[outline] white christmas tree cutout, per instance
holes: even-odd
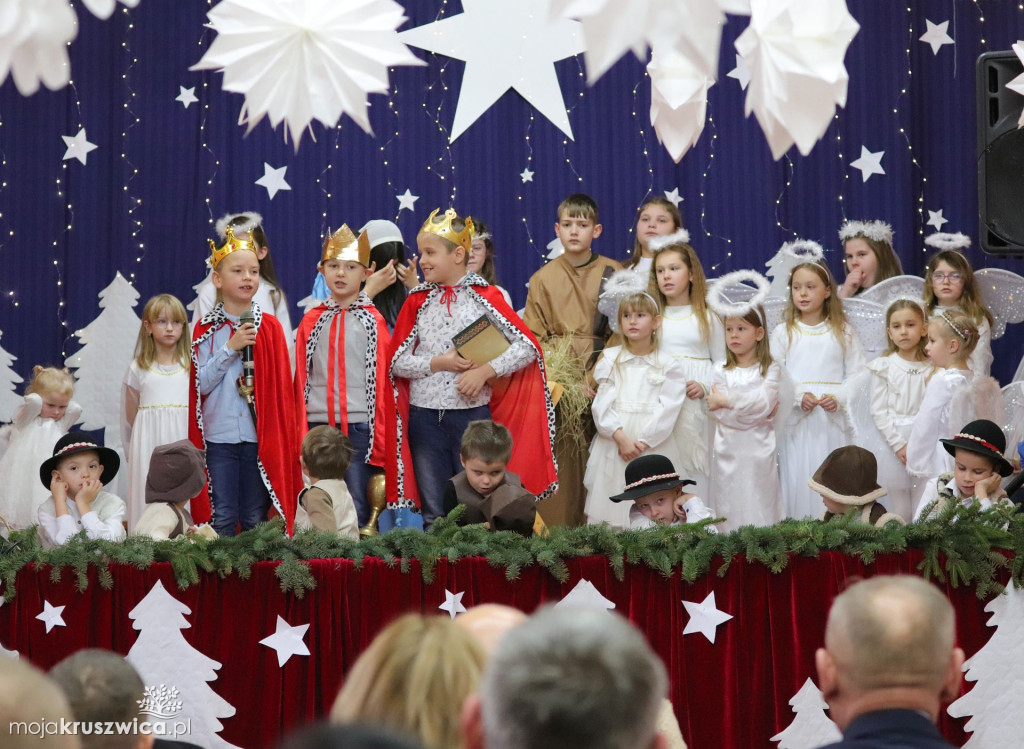
[[[0,422],[8,422],[12,421],[17,410],[23,402],[22,397],[16,392],[16,385],[23,382],[23,378],[10,367],[17,358],[6,351],[0,345]]]
[[[615,603],[603,596],[589,580],[581,579],[577,584],[562,600],[555,604],[555,608],[575,608],[601,611],[615,609]]]
[[[841,733],[835,723],[824,714],[828,707],[820,691],[811,678],[808,678],[798,692],[789,701],[795,715],[794,720],[781,732],[771,737],[770,741],[779,742],[778,749],[813,749],[841,740]]]
[[[1011,582],[1003,593],[991,600],[984,609],[992,615],[986,625],[997,628],[987,643],[964,663],[965,681],[976,682],[970,691],[949,705],[947,713],[954,718],[973,716],[965,723],[964,730],[972,734],[968,741],[963,745],[964,749],[1019,746],[1020,720],[1018,710],[1021,698],[1024,694],[1024,682],[1020,677],[1024,661],[1024,651],[1020,644],[1024,629],[1024,594]]]
[[[150,690],[176,690],[175,701],[181,703],[171,717],[150,711],[152,722],[190,722],[190,733],[181,739],[209,749],[231,749],[235,747],[216,735],[224,728],[219,719],[234,716],[236,709],[214,691],[209,682],[215,681],[222,664],[205,656],[185,640],[180,631],[191,626],[184,616],[192,613],[191,609],[168,593],[161,582],[157,581],[149,592],[129,613],[133,626],[141,634],[125,658],[135,667]]]

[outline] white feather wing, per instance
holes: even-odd
[[[1005,332],[1007,324],[1024,322],[1024,277],[1007,270],[995,268],[986,268],[974,272],[982,301],[995,318],[992,333],[992,339],[1000,338]]]

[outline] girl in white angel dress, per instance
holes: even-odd
[[[134,359],[126,372],[122,387],[122,438],[128,465],[128,479],[125,497],[128,527],[133,528],[145,510],[145,488],[151,454],[156,447],[187,438],[190,377],[190,337],[187,333],[187,319],[185,309],[177,298],[167,293],[150,298],[144,309]]]
[[[23,403],[15,414],[9,446],[0,462],[0,513],[12,527],[25,528],[36,523],[38,508],[51,494],[39,481],[38,466],[52,456],[54,445],[80,418],[83,408],[73,401],[74,379],[67,370],[37,366],[33,369],[33,378],[26,390]]]
[[[725,360],[725,347],[721,319],[710,310],[707,303],[707,281],[699,258],[689,243],[689,234],[682,229],[674,234],[650,238],[648,245],[654,252],[654,268],[663,314],[661,351],[670,356],[682,367],[686,378],[686,397],[674,437],[680,460],[674,462],[680,473],[695,482],[694,493],[704,497],[710,496],[709,477],[710,431],[705,399],[710,390],[713,363]]]
[[[786,516],[795,518],[818,517],[821,513],[821,498],[806,483],[831,450],[851,444],[852,432],[845,413],[847,380],[864,367],[864,355],[858,338],[846,321],[841,302],[835,294],[835,284],[829,269],[822,262],[805,262],[796,265],[789,277],[789,296],[781,323],[772,331],[770,342],[772,355],[785,369],[794,386],[795,394],[794,402],[780,404],[780,409],[788,410],[780,443],[780,473]]]
[[[684,369],[673,359],[658,350],[657,331],[661,324],[658,304],[647,292],[635,291],[622,297],[618,305],[617,324],[623,338],[623,345],[605,348],[595,367],[594,374],[598,389],[591,408],[598,432],[592,443],[583,482],[588,492],[585,508],[589,523],[606,523],[614,528],[625,529],[630,528],[629,503],[612,503],[608,497],[622,493],[625,486],[625,467],[628,462],[649,451],[664,455],[678,465],[679,455],[672,435],[685,397],[686,383]],[[602,301],[608,302],[619,274],[644,282],[630,271],[620,271],[608,281]]]
[[[772,360],[766,329],[764,311],[756,298],[745,304],[730,304],[716,293],[719,285],[727,285],[742,276],[758,278],[765,297],[771,284],[756,273],[741,271],[719,278],[709,295],[709,303],[724,322],[727,361],[714,364],[712,389],[706,400],[715,424],[712,464],[713,507],[725,521],[721,527],[722,532],[732,531],[744,525],[769,526],[782,520],[784,512],[777,462],[776,437],[773,419],[778,408],[781,367]]]

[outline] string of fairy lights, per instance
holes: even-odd
[[[3,117],[0,115],[0,200],[8,188],[7,174],[8,167],[6,150],[3,146],[5,140],[3,130]],[[6,218],[4,212],[0,209],[0,253],[10,248],[14,246],[13,239],[15,232]],[[14,307],[20,307],[20,301],[14,289],[0,287],[0,296]],[[10,259],[0,254],[0,262],[7,263]]]
[[[631,116],[637,127],[637,135],[641,153],[647,173],[647,182],[643,198],[638,208],[651,197],[654,187],[654,172],[646,126],[648,118],[637,115],[643,106],[640,97],[641,87],[650,86],[650,76],[645,68],[632,90],[632,97]],[[631,245],[636,231],[636,224],[631,222],[627,234],[627,246]]]
[[[445,76],[449,63],[448,59],[439,65],[436,78],[428,84],[422,105],[426,115],[433,123],[441,137],[442,151],[434,161],[426,165],[426,170],[441,182],[445,182],[449,191],[449,205],[455,205],[457,193],[456,163],[451,148],[450,132],[444,122],[443,114],[449,90],[449,86]],[[445,18],[448,7],[448,0],[442,0],[434,20],[439,21]],[[436,107],[431,110],[430,95],[438,86],[441,90]]]
[[[134,28],[129,8],[125,6],[122,11],[126,24],[126,30],[121,46],[125,56],[130,62],[121,77],[129,96],[123,104],[125,124],[121,132],[121,142],[120,157],[124,167],[123,172],[126,176],[123,189],[126,194],[127,206],[127,217],[129,222],[131,246],[136,250],[135,265],[141,264],[145,256],[145,244],[140,236],[143,230],[143,222],[135,215],[143,200],[132,192],[132,187],[140,171],[128,155],[128,138],[132,130],[139,126],[141,120],[133,108],[137,95],[131,83],[131,74],[139,62],[133,51],[131,44]],[[129,281],[134,282],[137,274],[133,268],[129,273]]]
[[[212,202],[213,185],[219,173],[221,164],[218,154],[210,147],[207,127],[210,116],[210,103],[211,99],[209,82],[210,73],[204,71],[201,75],[201,94],[198,98],[202,105],[199,130],[200,147],[209,157],[213,164],[206,176],[205,183],[206,191],[204,202],[211,228],[215,223]],[[198,51],[196,59],[202,59],[204,48],[211,33],[210,28],[203,26],[197,43]],[[213,7],[214,0],[206,0],[207,8]]]

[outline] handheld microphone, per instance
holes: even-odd
[[[251,390],[254,386],[254,371],[253,346],[247,345],[242,350],[243,378],[245,386]],[[249,323],[254,325],[255,319],[251,308],[246,310],[240,315],[239,322],[240,326]]]

